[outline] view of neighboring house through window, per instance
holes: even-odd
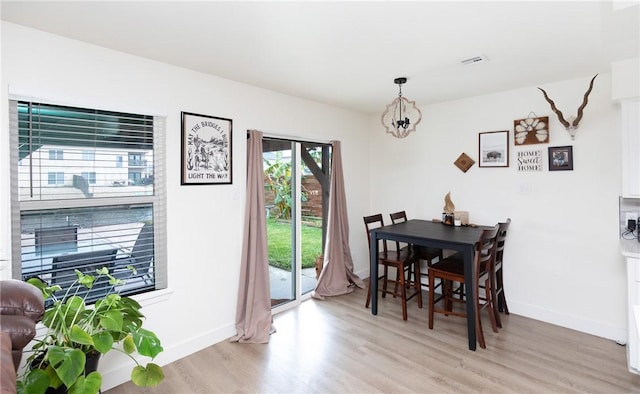
[[[64,183],[64,172],[49,172],[48,175],[48,184],[51,185],[63,185]]]
[[[166,236],[165,189],[161,169],[164,165],[164,118],[143,115],[20,101],[11,101],[12,157],[12,173],[17,174],[17,181],[12,181],[12,215],[19,228],[12,228],[13,249],[12,277],[19,279],[37,276],[46,282],[68,288],[76,278],[75,269],[95,275],[95,270],[107,266],[113,275],[126,281],[126,285],[114,287],[105,281],[97,282],[89,293],[89,299],[94,300],[110,292],[132,295],[166,287]],[[133,172],[138,182],[130,182]],[[129,162],[123,162],[123,157],[129,157]]]
[[[63,150],[55,149],[50,149],[49,152],[49,159],[52,160],[62,160],[64,159]]]
[[[83,151],[82,154],[82,160],[87,161],[95,161],[95,152],[93,151]]]
[[[91,185],[95,185],[96,183],[96,173],[94,172],[82,172],[82,174],[81,176]]]

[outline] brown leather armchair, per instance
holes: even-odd
[[[36,336],[36,325],[43,317],[45,309],[42,292],[34,286],[18,280],[2,280],[0,284],[0,363],[1,372],[0,381],[0,392],[15,392],[16,374],[20,364],[24,347]]]

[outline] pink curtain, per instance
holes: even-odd
[[[270,334],[275,332],[271,310],[269,272],[267,246],[263,172],[262,161],[262,139],[263,133],[255,130],[249,130],[248,134],[247,173],[247,185],[242,257],[236,316],[236,326],[237,334],[230,340],[235,342],[256,343],[268,343]]]
[[[324,250],[324,266],[312,296],[317,299],[323,300],[325,296],[333,296],[351,293],[354,285],[364,289],[363,281],[353,272],[353,263],[349,243],[349,229],[346,200],[344,189],[344,181],[341,156],[341,142],[332,140],[332,147],[331,181],[328,216],[327,238]]]

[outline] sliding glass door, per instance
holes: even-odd
[[[264,137],[263,142],[263,164],[265,180],[265,199],[267,222],[267,239],[270,271],[271,299],[272,308],[308,298],[316,286],[316,262],[322,260],[323,247],[326,234],[326,221],[328,204],[330,145]]]

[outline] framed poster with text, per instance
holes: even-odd
[[[181,185],[190,185],[232,184],[232,120],[228,119],[186,112],[182,112],[181,169]]]

